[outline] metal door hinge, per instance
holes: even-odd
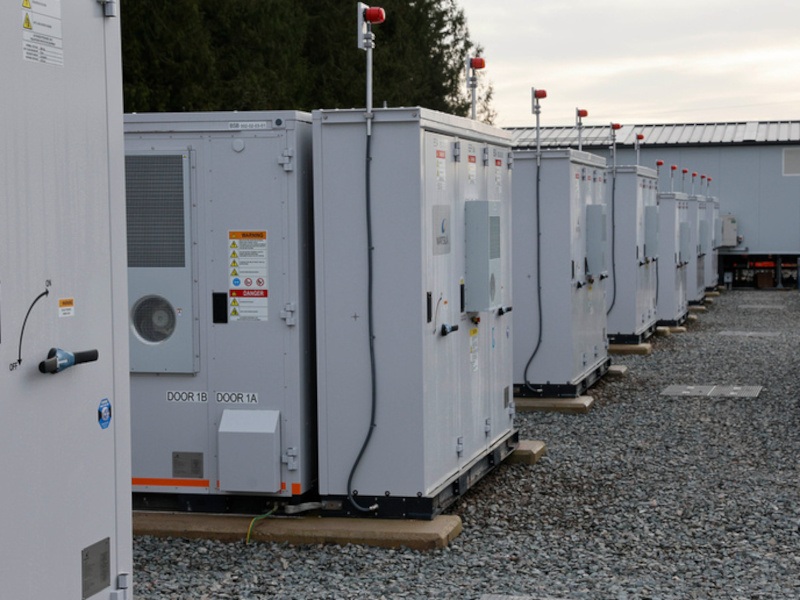
[[[294,166],[293,163],[294,150],[290,148],[283,150],[281,157],[278,159],[278,163],[283,166],[284,171],[288,172],[293,171]]]
[[[453,148],[453,156],[454,162],[460,162],[461,158],[461,142],[456,142],[454,143]]]
[[[458,437],[456,447],[457,455],[460,456],[463,454],[464,446],[463,437]]]
[[[296,448],[290,446],[286,451],[281,458],[281,462],[287,465],[287,471],[294,471],[298,469],[297,462],[298,452]]]
[[[280,312],[280,318],[285,320],[287,326],[292,326],[296,325],[296,307],[295,303],[286,303],[283,308]]]
[[[512,151],[507,154],[507,168],[512,171],[513,167],[514,159]]]
[[[489,165],[490,157],[490,152],[488,147],[484,147],[483,150],[483,162],[484,166],[488,166]]]

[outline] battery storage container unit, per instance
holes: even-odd
[[[120,31],[116,4],[46,1],[6,3],[0,8],[0,132],[0,352],[0,477],[4,485],[0,523],[0,599],[36,599],[129,600],[133,598],[130,484],[130,440],[125,252],[125,218]]]
[[[721,224],[719,208],[719,200],[715,197],[706,197],[706,211],[710,241],[705,258],[705,266],[704,270],[705,278],[705,289],[710,291],[716,290],[718,283],[718,261],[719,249],[721,242]]]
[[[609,252],[615,268],[609,268],[610,278],[606,283],[608,311],[608,337],[611,342],[637,344],[648,338],[655,329],[657,320],[658,268],[658,231],[657,174],[655,170],[640,166],[617,166],[616,171],[616,182],[609,176],[606,196],[610,198],[612,186],[616,187],[614,205],[607,210],[614,212],[613,218],[609,218]]]
[[[687,300],[689,304],[701,304],[705,296],[705,255],[710,242],[708,232],[706,216],[706,198],[701,195],[688,195],[688,216],[690,240],[690,245],[693,250],[693,257],[689,259],[687,267]]]
[[[158,114],[132,114],[125,117],[132,415],[133,421],[133,482],[136,505],[215,510],[241,505],[246,510],[263,508],[263,496],[288,499],[299,497],[315,487],[316,446],[315,442],[311,190],[311,114],[285,111]]]
[[[420,108],[375,110],[372,124],[369,199],[371,227],[367,223],[366,119],[364,110],[318,111],[314,113],[314,201],[317,309],[319,449],[319,480],[325,515],[336,515],[429,518],[441,511],[513,450],[518,436],[513,426],[514,405],[511,390],[512,314],[510,270],[511,167],[510,135],[481,123]],[[371,374],[370,340],[374,340],[374,380]],[[368,277],[371,244],[373,278]]]
[[[669,326],[677,326],[685,322],[688,313],[687,292],[687,266],[690,256],[696,255],[691,246],[691,238],[688,219],[689,202],[687,194],[676,192],[663,192],[658,194],[659,222],[658,298],[658,325]]]
[[[608,352],[606,304],[608,269],[607,218],[605,200],[605,159],[588,153],[572,150],[548,150],[542,152],[540,175],[539,214],[541,222],[537,224],[537,164],[535,151],[519,150],[514,153],[513,203],[513,280],[516,302],[514,325],[514,393],[520,396],[577,397],[606,372],[610,363]],[[540,234],[541,256],[537,258],[537,233]],[[541,305],[538,304],[537,286],[541,287]]]

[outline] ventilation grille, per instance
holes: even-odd
[[[185,267],[185,233],[183,156],[179,155],[126,156],[126,178],[128,261],[128,267]]]

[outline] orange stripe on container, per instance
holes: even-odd
[[[299,483],[292,483],[292,495],[301,495],[302,493],[302,485]]]
[[[196,487],[209,488],[209,480],[193,479],[156,478],[132,478],[132,486],[147,486],[170,487]]]

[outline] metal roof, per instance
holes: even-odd
[[[719,123],[656,124],[624,125],[617,132],[617,144],[623,146],[633,146],[636,134],[644,134],[643,144],[648,146],[661,145],[711,145],[800,143],[800,121],[749,121],[751,122]],[[557,126],[541,128],[541,144],[545,147],[563,147],[578,146],[578,129],[574,126]],[[609,126],[583,126],[582,143],[588,147],[608,146],[611,142]],[[536,147],[536,127],[510,127],[513,145],[517,147]]]

